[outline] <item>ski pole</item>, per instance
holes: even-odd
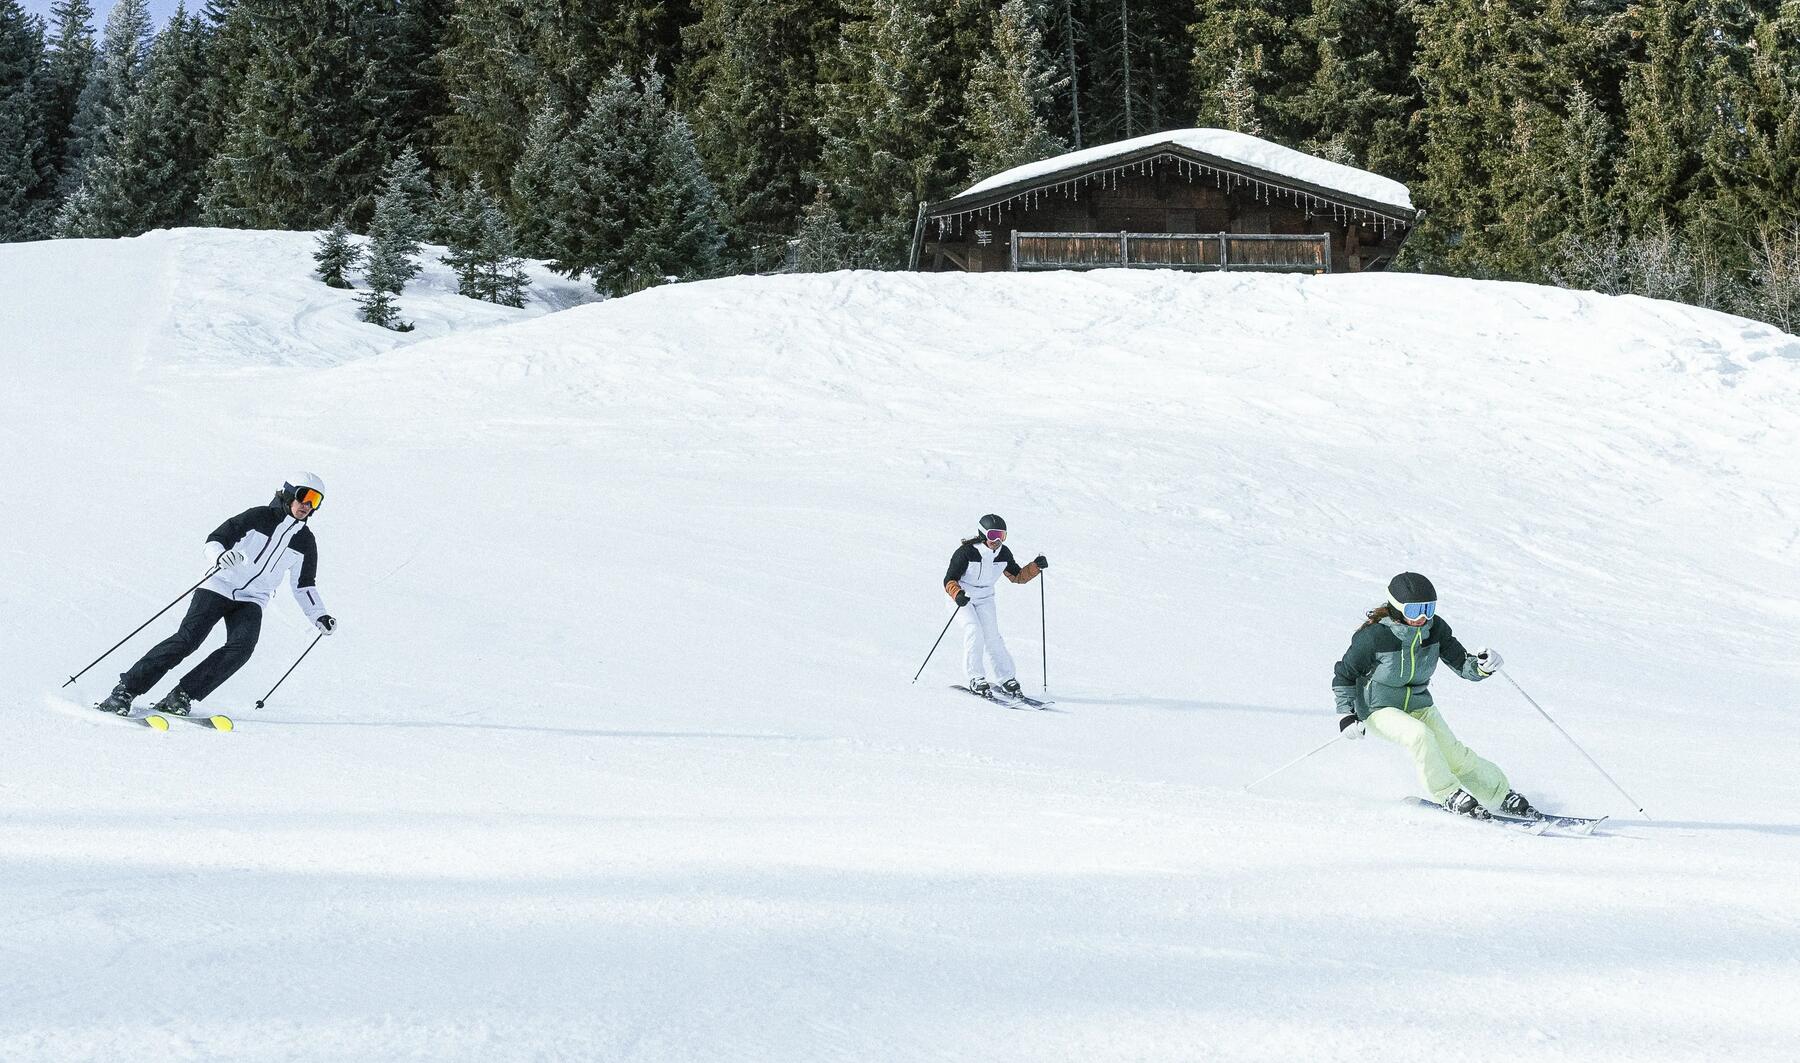
[[[267,700],[285,680],[298,666],[325,635],[322,631],[282,676],[264,697],[256,701],[254,708],[258,709],[262,708]]]
[[[1044,573],[1040,571],[1038,577],[1040,585],[1040,617],[1041,627],[1040,646],[1042,657],[1043,688],[1045,693],[1048,693],[1047,677],[1047,620],[1045,604]]]
[[[918,672],[916,672],[912,682],[916,683],[917,680],[939,644],[962,607],[959,604],[947,620],[944,628],[928,653]]]
[[[1623,789],[1618,782],[1561,727],[1508,673],[1501,671],[1502,675],[1521,695],[1535,709],[1573,746],[1627,799],[1646,820],[1651,820],[1639,802]]]
[[[1285,764],[1264,776],[1244,786],[1244,790],[1247,791],[1322,751],[1342,738],[1344,733],[1340,730],[1340,733],[1311,751]]]
[[[172,601],[80,671],[69,677],[62,687],[67,687],[125,643],[198,588],[219,571],[216,565],[203,578]]]

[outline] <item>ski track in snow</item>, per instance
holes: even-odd
[[[0,777],[0,1059],[1219,1060],[1790,1060],[1800,1031],[1789,1004],[1800,984],[1800,822],[1790,790],[1800,609],[1800,340],[1737,318],[1655,301],[1419,276],[841,274],[720,280],[603,302],[540,268],[525,311],[468,302],[436,264],[400,300],[415,333],[389,334],[354,321],[354,296],[309,279],[311,234],[178,230],[135,239],[2,246],[0,612],[11,755]],[[1513,676],[1657,817],[1647,823],[1503,681],[1471,685],[1442,672],[1433,689],[1455,729],[1546,809],[1612,816],[1601,837],[1544,839],[1479,828],[1400,801],[1415,785],[1397,749],[1338,742],[1247,795],[1244,785],[1331,737],[1330,668],[1389,575],[1405,567],[1432,574],[1460,639],[1503,649]],[[174,627],[179,606],[66,692],[58,684],[203,572],[201,539],[297,466],[325,475],[319,586],[342,623],[259,712],[250,709],[314,635],[284,594],[269,609],[257,657],[206,704],[239,720],[236,733],[120,727],[87,712],[123,666]],[[955,540],[986,510],[1007,515],[1020,557],[1045,552],[1052,714],[1003,711],[955,693],[961,639],[952,630],[916,685],[906,682],[947,615],[936,582]],[[1039,588],[1003,586],[1000,617],[1029,689],[1039,677]]]

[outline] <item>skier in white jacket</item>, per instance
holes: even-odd
[[[227,520],[208,537],[205,546],[214,573],[195,593],[177,633],[154,647],[120,677],[119,685],[95,708],[131,716],[133,701],[199,648],[221,619],[226,624],[226,642],[192,669],[155,705],[153,712],[186,715],[248,661],[259,639],[262,611],[277,587],[286,579],[303,612],[325,635],[334,632],[337,621],[326,611],[316,585],[317,545],[308,521],[324,501],[323,482],[316,474],[301,472],[290,477],[268,505],[252,508]]]
[[[1022,693],[1013,660],[998,629],[994,592],[997,581],[1002,576],[1014,583],[1027,583],[1049,567],[1046,558],[1041,554],[1021,568],[1004,542],[1007,533],[1005,520],[989,513],[980,518],[978,536],[963,540],[949,563],[944,585],[946,593],[960,608],[964,630],[964,660],[969,690],[978,694],[990,694],[990,678],[1008,695],[1017,696]]]

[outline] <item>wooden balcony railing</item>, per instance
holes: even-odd
[[[1290,235],[1226,233],[1194,234],[1148,233],[1057,233],[1016,231],[1012,235],[1010,269],[1015,270],[1119,268],[1165,268],[1199,270],[1225,270],[1236,269],[1325,273],[1331,270],[1330,234]]]

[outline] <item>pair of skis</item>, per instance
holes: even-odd
[[[1539,813],[1533,816],[1521,817],[1495,811],[1482,818],[1452,813],[1440,804],[1414,796],[1410,801],[1419,805],[1440,810],[1463,819],[1488,823],[1504,828],[1533,835],[1586,836],[1593,834],[1596,828],[1610,817],[1579,817]]]
[[[962,684],[951,684],[951,688],[1001,706],[1014,709],[1028,709],[1047,710],[1056,703],[1052,701],[1036,699],[1022,694],[1010,695],[991,685],[985,692],[976,690]]]
[[[220,715],[200,716],[196,715],[184,716],[174,714],[151,712],[144,715],[118,716],[112,713],[106,713],[129,725],[140,726],[163,732],[170,730],[170,721],[172,720],[220,731],[230,731],[234,729],[234,723],[228,716]]]

